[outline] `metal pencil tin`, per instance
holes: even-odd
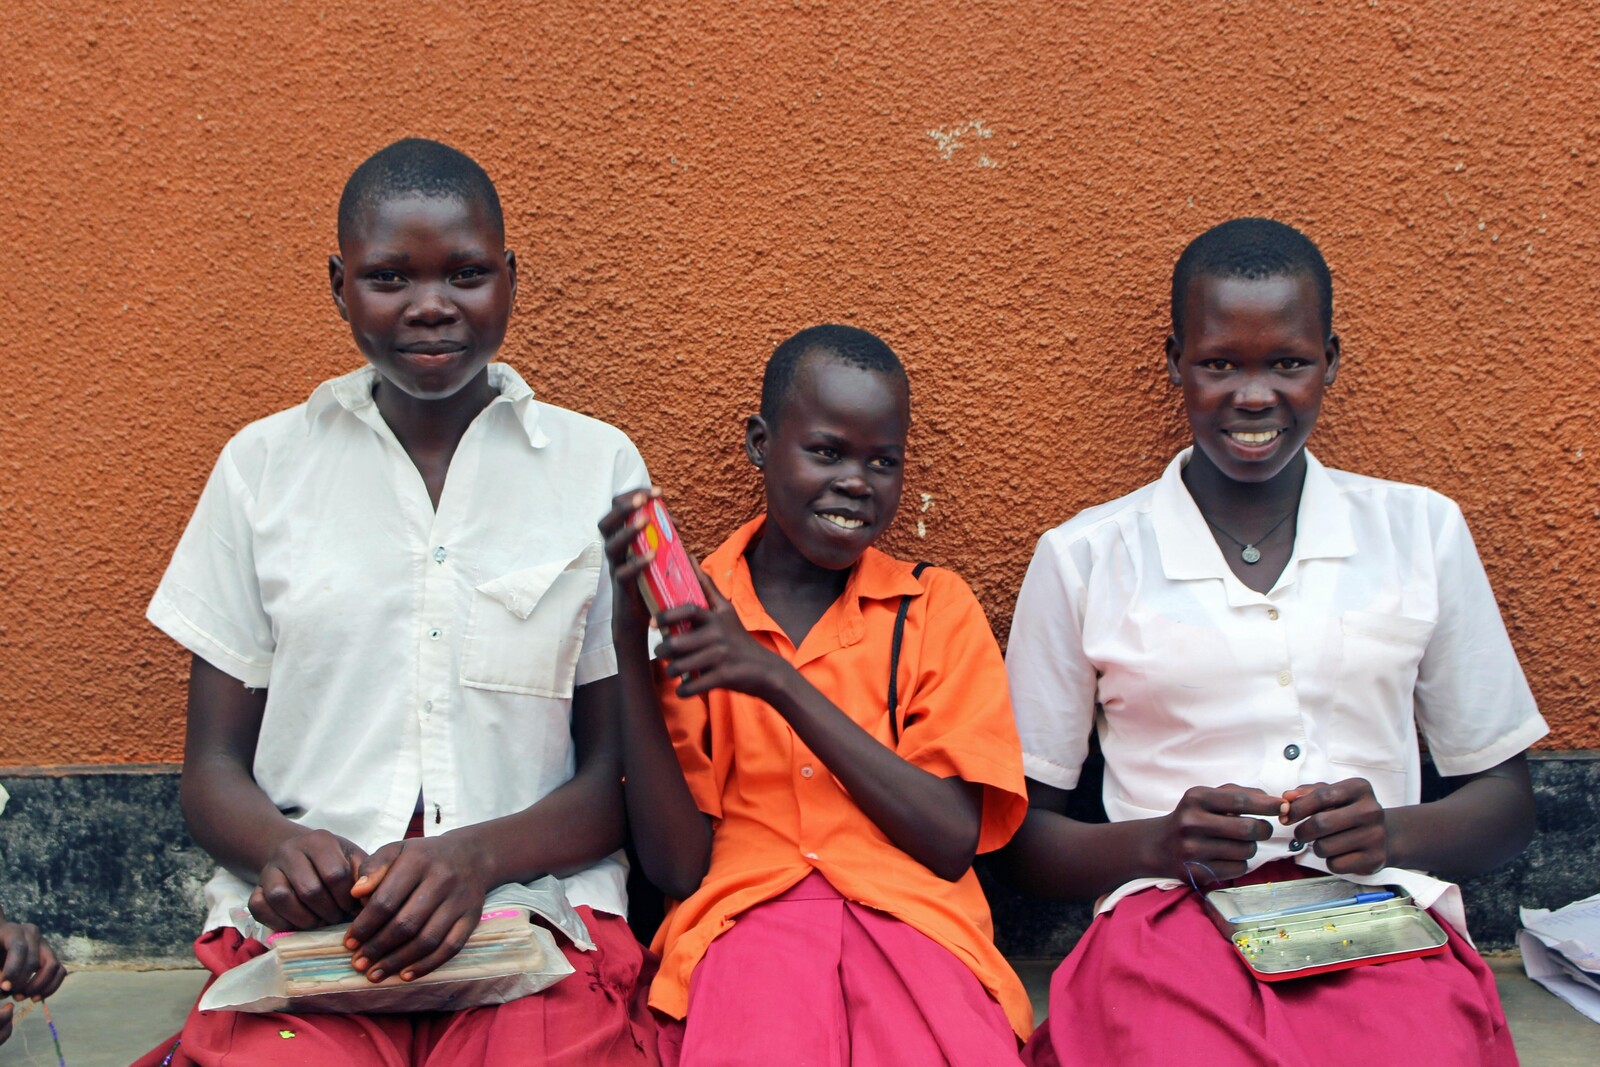
[[[704,607],[708,605],[693,568],[663,502],[659,498],[649,500],[634,514],[646,516],[647,523],[634,537],[632,551],[636,556],[653,550],[655,554],[653,560],[639,578],[640,587],[651,615],[655,616],[671,608],[686,604]],[[680,632],[688,627],[681,623],[671,628],[672,632]]]
[[[1277,981],[1444,952],[1448,937],[1439,924],[1398,885],[1366,886],[1334,876],[1220,889],[1205,893],[1208,914],[1252,973],[1261,981]],[[1395,895],[1383,901],[1308,910],[1273,919],[1251,918],[1276,910],[1334,902],[1376,890],[1387,890]]]

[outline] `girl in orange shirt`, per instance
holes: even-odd
[[[711,607],[667,610],[660,625],[688,624],[656,650],[664,669],[653,675],[647,647],[647,612],[635,585],[647,558],[628,559],[628,546],[641,524],[629,519],[650,491],[622,494],[601,524],[616,584],[613,628],[624,695],[623,744],[629,817],[645,873],[676,901],[654,941],[664,960],[651,992],[652,1007],[687,1024],[663,1037],[663,1061],[688,1067],[772,1061],[813,1064],[1002,1064],[1017,1061],[1017,1040],[1031,1030],[1031,1011],[1021,984],[994,947],[988,908],[971,867],[974,857],[1007,841],[1025,814],[1024,782],[1000,653],[976,598],[956,574],[897,561],[871,547],[895,515],[903,484],[910,397],[905,370],[887,345],[868,332],[838,325],[804,330],[778,347],[765,370],[760,413],[746,421],[745,452],[763,477],[768,512],[745,525],[705,561],[702,583]]]

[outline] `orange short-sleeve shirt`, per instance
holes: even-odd
[[[1025,1038],[1032,1028],[1031,1006],[1021,983],[994,945],[991,912],[973,871],[954,882],[943,880],[889,841],[775,709],[755,697],[721,689],[688,700],[674,695],[675,681],[662,678],[661,704],[693,797],[715,823],[710,868],[698,891],[671,909],[652,946],[664,957],[651,991],[651,1006],[679,1019],[686,1014],[690,976],[712,940],[749,908],[777,896],[817,870],[845,897],[893,915],[944,946],[966,964],[1000,1004],[1017,1033]],[[932,567],[914,579],[911,565],[869,548],[854,568],[844,593],[795,648],[757,599],[744,553],[765,522],[763,516],[742,527],[704,562],[705,570],[758,641],[783,657],[858,724],[910,762],[942,777],[956,777],[984,787],[979,852],[1007,843],[1027,812],[1020,750],[1000,651],[976,597],[956,574]],[[900,741],[894,743],[886,709],[893,624],[903,596],[911,596],[898,667]]]

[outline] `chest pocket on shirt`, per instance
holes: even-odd
[[[1415,745],[1413,699],[1419,664],[1435,626],[1433,622],[1402,616],[1349,610],[1340,617],[1341,661],[1335,690],[1327,746],[1329,758],[1337,763],[1402,772],[1409,765],[1410,753]]]
[[[542,563],[475,586],[462,650],[461,684],[480,689],[563,698],[571,697],[588,615],[601,571],[601,545],[592,541],[573,560]]]

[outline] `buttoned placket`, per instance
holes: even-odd
[[[459,824],[455,787],[457,750],[452,734],[456,668],[463,635],[455,631],[465,622],[465,614],[457,609],[460,582],[459,569],[468,557],[458,548],[452,553],[452,532],[461,528],[461,510],[472,498],[477,467],[476,450],[484,419],[494,417],[490,409],[506,400],[497,397],[468,427],[456,449],[435,509],[421,474],[373,402],[362,406],[354,412],[382,438],[391,459],[391,475],[406,531],[406,549],[413,557],[416,659],[417,665],[414,710],[418,750],[414,755],[420,786],[424,833],[429,836],[444,833]],[[400,763],[386,811],[414,811],[418,797],[409,795]]]

